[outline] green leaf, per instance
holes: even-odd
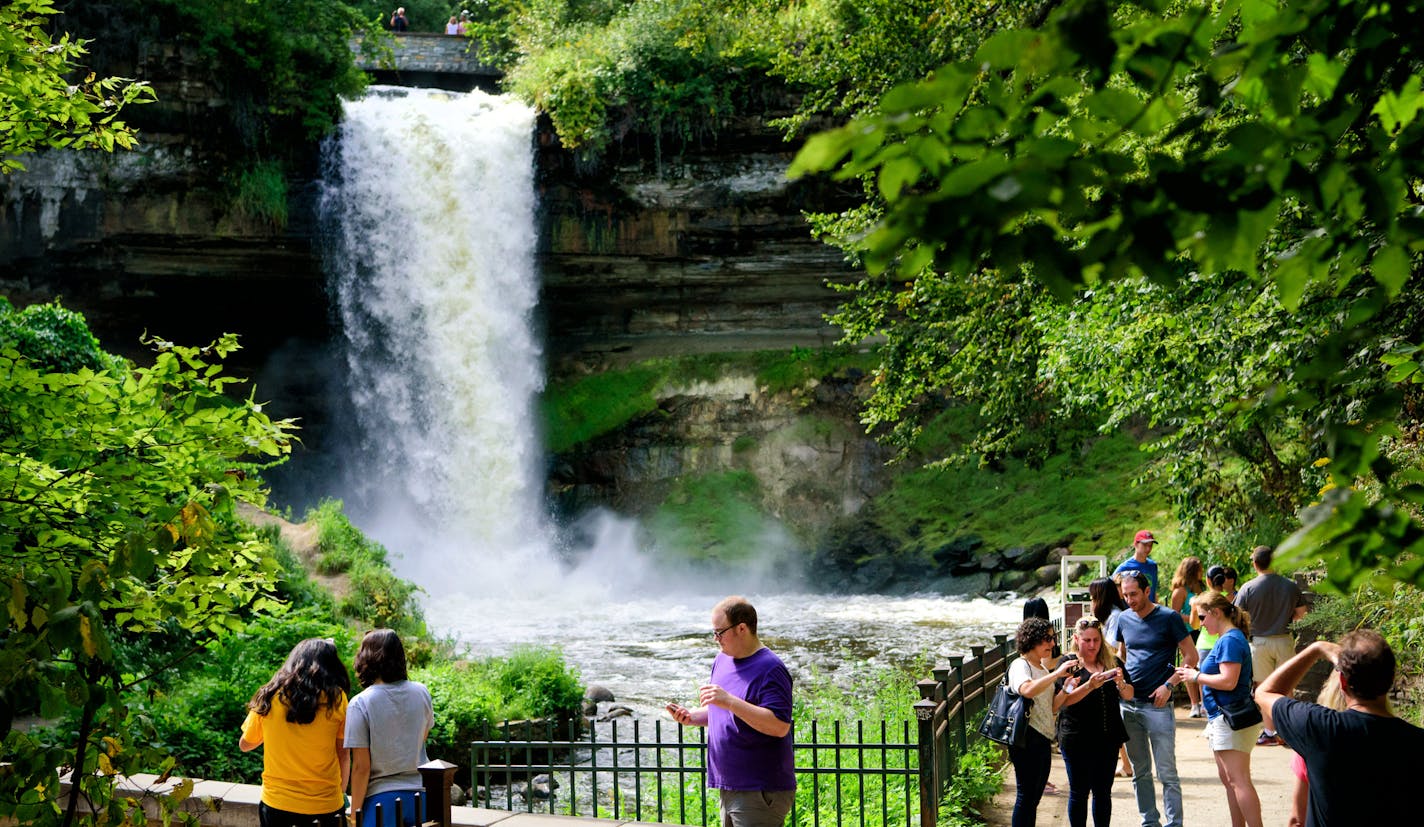
[[[965,196],[977,190],[1009,170],[1009,163],[1004,157],[995,155],[971,162],[957,165],[943,178],[939,191],[942,195],[953,196]]]
[[[1007,69],[1015,66],[1023,59],[1040,35],[1036,32],[1029,30],[1009,30],[997,33],[984,42],[975,53],[974,62],[985,68]]]
[[[851,125],[832,131],[818,133],[807,140],[795,157],[786,173],[788,178],[796,179],[808,174],[832,170],[849,153],[856,142],[856,134]]]
[[[1121,89],[1110,88],[1097,91],[1085,98],[1082,105],[1088,112],[1098,117],[1103,118],[1119,126],[1125,125],[1142,111],[1145,105],[1139,98]]]
[[[1408,127],[1424,107],[1424,88],[1420,88],[1424,81],[1418,73],[1409,76],[1398,92],[1387,91],[1381,96],[1370,112],[1379,117],[1382,126],[1387,133],[1394,134]]]
[[[1409,381],[1418,381],[1419,364],[1414,361],[1405,361],[1396,364],[1387,372],[1385,378],[1387,382],[1398,383]]]
[[[902,189],[907,186],[912,184],[919,178],[922,168],[916,157],[902,156],[887,161],[881,168],[878,178],[878,186],[882,197],[889,201],[893,201],[898,198]]]
[[[1404,286],[1410,275],[1410,258],[1408,253],[1398,245],[1388,245],[1376,250],[1371,262],[1371,271],[1376,281],[1386,288],[1391,296],[1397,295]]]

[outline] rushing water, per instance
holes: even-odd
[[[638,545],[636,523],[610,515],[592,515],[575,535],[589,540],[561,542],[542,505],[542,456],[535,425],[534,400],[544,381],[538,339],[531,320],[537,302],[531,109],[506,97],[374,86],[363,99],[347,104],[342,130],[327,152],[324,205],[329,278],[344,333],[347,438],[341,450],[343,472],[322,484],[341,495],[353,520],[392,551],[397,570],[427,590],[426,616],[433,630],[455,637],[476,653],[500,653],[522,644],[559,645],[588,681],[603,684],[627,702],[650,709],[670,698],[690,699],[715,651],[710,639],[710,606],[727,593],[748,593],[760,610],[763,636],[799,674],[846,675],[848,665],[904,666],[934,661],[1013,626],[1018,606],[931,596],[839,596],[802,593],[794,581],[760,572],[667,570]]]

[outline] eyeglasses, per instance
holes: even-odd
[[[1197,617],[1202,620],[1204,620],[1208,617],[1208,613],[1198,613]]]
[[[734,628],[738,624],[732,624],[722,629],[714,629],[712,633],[714,640],[719,641],[723,635]]]
[[[1076,624],[1076,628],[1082,629],[1087,628],[1096,628],[1101,626],[1101,622],[1095,618],[1080,618]]]

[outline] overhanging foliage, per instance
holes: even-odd
[[[1406,35],[1424,10],[1419,0],[1391,3],[1318,0],[1146,3],[1083,0],[1061,4],[1043,26],[997,32],[972,56],[886,94],[879,112],[808,140],[793,170],[872,180],[883,206],[852,244],[869,271],[844,315],[852,337],[884,333],[891,353],[869,416],[895,422],[926,393],[966,390],[948,383],[968,379],[981,391],[989,423],[1022,433],[1043,418],[1067,411],[1045,371],[1034,315],[1056,302],[1063,313],[1115,282],[1155,285],[1177,303],[1220,313],[1254,291],[1272,291],[1260,311],[1310,329],[1223,399],[1211,394],[1173,401],[1184,417],[1209,424],[1212,404],[1240,419],[1227,437],[1242,437],[1288,421],[1303,443],[1295,472],[1304,481],[1315,459],[1331,485],[1281,550],[1286,557],[1324,559],[1332,588],[1349,589],[1381,567],[1408,583],[1424,580],[1424,532],[1412,510],[1424,502],[1424,487],[1415,473],[1398,473],[1384,452],[1407,383],[1419,382],[1417,312],[1408,312],[1424,240],[1424,128],[1419,39]],[[1169,367],[1182,354],[1173,351],[1144,366]],[[1001,450],[1014,445],[1011,433],[994,435]],[[1223,352],[1212,370],[1234,368]]]

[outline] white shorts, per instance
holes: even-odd
[[[1248,754],[1252,751],[1264,725],[1259,723],[1241,730],[1231,730],[1225,714],[1219,714],[1208,721],[1203,734],[1207,738],[1212,751],[1236,750]]]

